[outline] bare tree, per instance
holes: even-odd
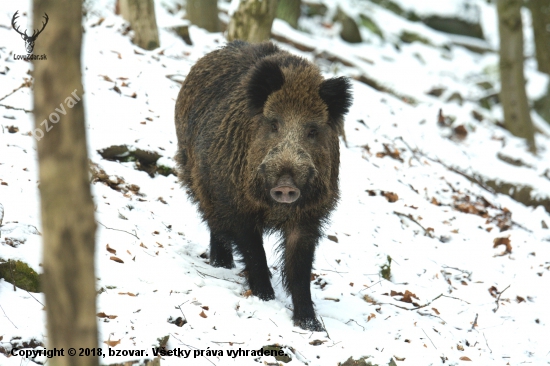
[[[227,37],[229,41],[238,39],[251,42],[262,42],[270,39],[272,23],[275,17],[277,6],[277,0],[241,0],[238,9],[233,15],[229,23]]]
[[[531,120],[529,107],[526,94],[525,85],[525,80],[523,70],[523,38],[521,12],[522,0],[497,0],[497,8],[499,23],[500,47],[500,67],[501,85],[500,98],[504,112],[504,125],[512,134],[526,139],[529,146],[530,151],[536,152],[536,148],[534,138],[534,128]]]
[[[40,24],[46,10],[51,20],[35,47],[47,55],[47,60],[37,60],[33,62],[35,135],[37,139],[41,203],[41,213],[44,243],[43,276],[43,289],[45,294],[48,336],[47,341],[48,348],[83,348],[94,349],[98,347],[96,309],[96,286],[94,270],[95,230],[94,207],[90,191],[84,110],[81,68],[82,2],[77,0],[34,0],[34,24]],[[53,357],[47,364],[56,365],[98,366],[98,357],[65,357]]]
[[[159,47],[160,45],[154,5],[154,0],[120,0],[120,11],[123,18],[129,22],[134,32],[133,43],[139,47],[148,50],[152,50]]]
[[[536,55],[538,66],[538,70],[550,75],[550,0],[529,0],[529,7],[531,11],[533,22],[533,28],[536,51]]]
[[[187,11],[187,17],[191,23],[210,32],[220,32],[220,23],[218,15],[218,11],[217,0],[187,0],[186,13]]]
[[[278,0],[278,4],[277,8],[276,17],[285,21],[295,29],[298,27],[298,20],[300,16],[301,12],[301,0]]]

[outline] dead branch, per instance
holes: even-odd
[[[512,285],[508,285],[505,289],[499,292],[498,295],[497,299],[495,300],[496,304],[497,305],[495,309],[493,309],[493,312],[497,313],[496,312],[499,308],[499,303],[502,293],[503,293]]]
[[[106,226],[100,222],[96,220],[96,222],[106,228],[106,229],[113,230],[117,231],[124,232],[131,235],[135,237],[139,240],[141,239],[136,235],[138,234],[133,233],[123,230],[114,228],[110,228]]]
[[[434,238],[434,236],[430,231],[425,228],[409,214],[409,215],[395,211],[393,211],[393,213],[399,216],[405,217],[417,224],[420,227],[424,230],[425,234],[432,238]]]

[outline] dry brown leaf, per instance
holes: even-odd
[[[114,319],[118,317],[117,315],[108,315],[103,312],[102,312],[95,314],[98,316],[96,317],[103,318]]]
[[[120,263],[124,263],[123,260],[120,259],[120,258],[113,256],[111,256],[110,259],[116,262]]]
[[[368,295],[364,295],[363,298],[366,302],[373,304],[377,304],[375,303],[377,302]]]
[[[116,254],[116,250],[110,247],[108,243],[106,246],[106,250],[112,254]]]
[[[488,291],[490,292],[491,296],[496,298],[499,293],[497,288],[495,286],[491,286]]]
[[[437,309],[432,307],[432,310],[438,315],[440,315],[440,313]]]
[[[120,292],[117,294],[122,295],[126,295],[134,297],[138,296],[137,295],[130,292]]]
[[[202,312],[198,315],[204,318],[207,318],[207,315],[203,312],[205,311],[200,311]]]
[[[352,282],[351,281],[349,285],[352,287],[354,286],[354,283]]]
[[[398,361],[405,361],[406,358],[401,358],[394,355],[393,357]]]
[[[338,238],[334,235],[328,235],[327,238],[332,241],[336,243],[338,243]]]
[[[108,340],[103,342],[108,345],[110,347],[114,347],[122,342],[121,341],[121,340],[116,341]]]
[[[209,306],[201,306],[202,308],[203,309],[208,311],[209,310]]]
[[[311,345],[316,346],[317,346],[321,345],[327,341],[325,340],[314,340],[308,343]]]
[[[390,203],[396,202],[399,198],[397,194],[392,192],[383,191],[382,194]]]
[[[504,245],[506,249],[505,250],[504,252],[499,255],[503,255],[508,254],[512,252],[511,239],[510,241],[509,237],[501,237],[499,238],[495,238],[493,248],[497,248],[500,245]]]
[[[248,290],[244,292],[243,295],[246,299],[247,298],[251,296],[252,295],[252,291],[250,290]]]
[[[518,295],[516,298],[516,300],[518,303],[525,302],[525,298],[522,297]]]
[[[461,283],[462,285],[467,286],[468,284],[466,281],[462,280]]]
[[[463,356],[459,358],[460,360],[465,361],[472,361],[471,359],[465,356]]]
[[[144,249],[149,249],[142,243],[141,242],[140,247],[146,248]]]
[[[457,349],[461,351],[464,351],[464,347],[462,345],[458,344],[457,345]]]
[[[368,320],[366,321],[369,321],[374,318],[376,318],[376,315],[373,313],[372,313],[368,316]]]

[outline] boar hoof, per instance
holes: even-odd
[[[301,319],[295,319],[294,321],[294,325],[299,327],[305,330],[320,332],[321,331],[325,331],[324,327],[321,324],[316,318],[305,318]]]
[[[275,297],[273,289],[270,289],[266,290],[252,290],[252,294],[257,297],[261,299],[263,301],[267,301],[275,299]]]

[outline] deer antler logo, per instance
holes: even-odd
[[[16,26],[15,20],[19,17],[17,10],[12,19],[12,26],[17,33],[19,33],[24,40],[27,53],[31,54],[33,51],[35,42],[40,33],[43,31],[47,24],[49,19],[47,13],[42,17],[45,18],[45,22],[43,22],[42,30],[33,30],[33,34],[30,36],[26,34],[27,30],[23,33],[19,31],[19,26]]]

